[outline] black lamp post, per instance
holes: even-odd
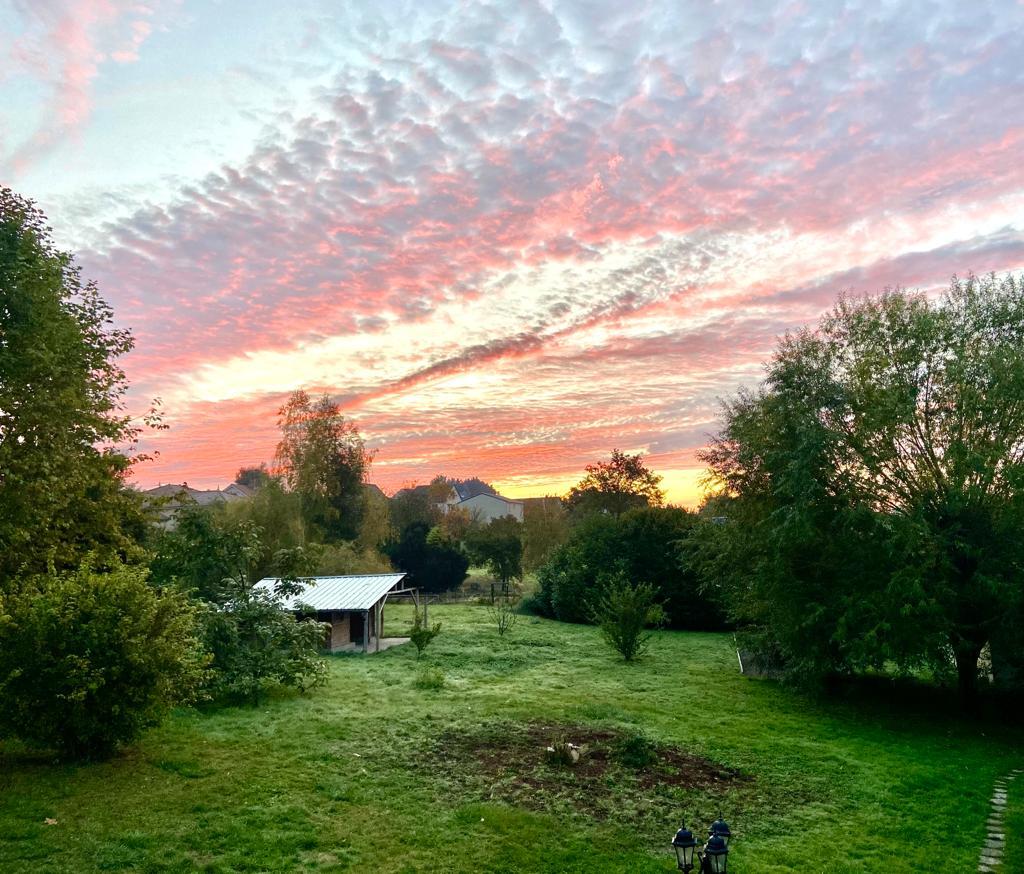
[[[694,855],[698,860],[700,874],[727,874],[728,858],[728,844],[731,834],[729,827],[720,817],[711,826],[707,843],[703,846],[703,852],[697,850],[697,843],[692,832],[684,826],[677,831],[672,842],[676,854],[679,871],[687,872],[695,870]]]
[[[731,832],[727,823],[722,819],[720,814],[719,819],[712,823],[709,829],[709,837],[716,835],[720,836],[724,841],[727,848],[731,836]]]
[[[676,833],[673,839],[672,843],[676,853],[678,866],[679,870],[686,872],[692,871],[694,867],[693,862],[694,855],[697,843],[692,832],[683,825]]]

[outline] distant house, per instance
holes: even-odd
[[[506,516],[512,516],[519,521],[523,521],[524,505],[521,501],[514,501],[492,493],[480,492],[466,496],[461,495],[459,486],[454,486],[450,497],[442,506],[442,512],[448,512],[454,508],[466,511],[470,518],[478,522],[487,523],[494,519]]]
[[[308,580],[300,594],[285,600],[285,609],[302,614],[315,613],[317,620],[331,626],[325,638],[325,648],[332,652],[380,650],[404,639],[384,639],[383,609],[390,596],[415,596],[417,589],[403,587],[404,572],[381,574],[312,577]],[[269,591],[279,582],[279,578],[264,578],[255,585]]]
[[[143,491],[143,494],[155,504],[158,524],[167,530],[174,527],[176,514],[183,506],[190,505],[208,506],[220,503],[225,503],[250,497],[253,493],[252,489],[239,483],[233,483],[223,489],[204,490],[191,488],[185,483],[180,484],[165,484]]]

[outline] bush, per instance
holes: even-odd
[[[655,602],[655,590],[650,584],[631,585],[624,577],[619,576],[606,583],[604,590],[592,610],[593,621],[598,625],[605,640],[628,662],[634,661],[646,652],[651,635],[644,630],[649,626],[662,624],[664,617],[663,609]]]
[[[410,638],[417,650],[417,658],[420,657],[425,649],[435,637],[440,633],[441,627],[441,623],[435,623],[431,628],[425,624],[423,616],[419,610],[416,610],[412,629],[410,632]]]
[[[0,598],[0,728],[28,743],[54,749],[66,757],[101,757],[136,739],[145,728],[158,724],[172,707],[193,701],[201,684],[207,659],[195,635],[195,614],[183,594],[152,589],[143,569],[118,565],[110,573],[98,574],[87,565],[64,576],[38,578],[19,594]]]
[[[613,747],[613,754],[619,762],[629,768],[640,769],[653,765],[657,760],[657,750],[655,745],[643,732],[635,732],[622,736]]]
[[[298,688],[301,692],[321,684],[326,680],[326,663],[320,656],[327,628],[325,624],[310,620],[301,620],[282,608],[283,588],[272,591],[246,584],[238,588],[231,599],[223,605],[208,604],[205,615],[205,642],[212,655],[211,691],[214,695],[243,697],[257,702],[265,689],[277,685]]]
[[[444,673],[440,670],[435,668],[430,668],[419,672],[414,681],[416,688],[423,690],[430,690],[435,691],[443,688],[446,681]]]

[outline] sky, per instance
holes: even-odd
[[[483,477],[511,497],[562,493],[613,448],[646,453],[674,502],[697,502],[702,471],[696,452],[717,429],[721,398],[758,383],[778,336],[816,321],[840,293],[876,292],[894,284],[936,293],[956,274],[1020,271],[1024,256],[1024,0],[746,2],[581,0],[503,3],[276,0],[0,0],[0,182],[39,202],[61,246],[71,249],[137,342],[125,360],[133,412],[160,397],[168,427],[144,440],[160,456],[136,470],[139,484],[224,485],[240,466],[271,460],[277,440],[276,411],[294,388],[334,396],[375,452],[371,478],[387,491],[440,474]]]

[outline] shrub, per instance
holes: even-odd
[[[19,594],[0,598],[0,727],[28,743],[54,749],[66,757],[101,757],[136,739],[145,728],[158,724],[172,707],[193,701],[204,676],[206,657],[195,635],[195,612],[182,594],[151,588],[144,569],[117,565],[108,573],[95,573],[88,564],[67,575],[37,578]]]
[[[418,673],[414,681],[416,688],[423,690],[431,690],[435,691],[443,688],[446,681],[444,673],[440,670],[435,668],[428,668]]]
[[[511,632],[515,625],[518,618],[518,614],[514,605],[509,600],[505,599],[487,607],[488,612],[497,629],[499,636],[503,637],[507,633]]]
[[[592,609],[592,619],[599,627],[603,637],[627,662],[634,661],[646,652],[651,636],[645,629],[649,626],[662,624],[664,617],[663,609],[655,602],[654,587],[648,584],[632,585],[621,574],[607,582],[603,592]]]
[[[414,623],[410,634],[410,638],[417,650],[417,658],[420,657],[425,649],[435,637],[440,633],[441,627],[441,623],[435,623],[432,627],[428,627],[425,623],[422,613],[417,609],[415,612]]]
[[[319,656],[328,626],[312,620],[301,620],[282,608],[283,589],[273,591],[246,584],[238,588],[231,599],[223,605],[208,604],[205,615],[205,642],[212,655],[211,693],[220,696],[238,696],[257,702],[265,689],[277,685],[298,688],[301,692],[321,684],[326,680],[326,662]]]
[[[633,732],[620,738],[613,746],[613,753],[615,757],[621,764],[634,769],[642,769],[655,763],[657,759],[657,750],[655,745],[643,732]]]

